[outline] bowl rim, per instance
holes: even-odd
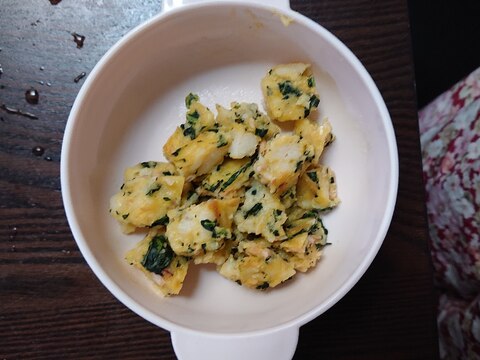
[[[292,9],[274,8],[267,5],[233,0],[228,2],[210,1],[186,5],[157,14],[131,30],[118,41],[106,52],[95,66],[81,88],[71,109],[66,125],[62,144],[60,166],[61,188],[64,208],[71,231],[83,257],[96,276],[112,295],[131,310],[153,324],[169,331],[220,337],[241,337],[267,334],[292,327],[299,327],[317,317],[329,309],[351,290],[370,266],[384,241],[393,216],[397,196],[399,176],[397,146],[393,125],[386,105],[374,81],[363,65],[350,49],[334,35],[318,23]],[[166,319],[146,309],[132,298],[109,277],[87,244],[77,221],[76,211],[72,203],[72,193],[70,187],[70,172],[69,161],[71,140],[74,136],[75,127],[78,126],[78,116],[85,98],[91,90],[95,82],[112,59],[119,55],[125,46],[153,26],[173,16],[180,16],[185,13],[208,7],[243,7],[252,10],[272,11],[276,14],[286,16],[317,34],[338,51],[345,60],[353,67],[368,90],[378,108],[387,138],[388,150],[390,163],[389,182],[389,190],[384,214],[381,223],[367,255],[347,280],[322,303],[292,319],[271,327],[252,331],[224,333],[198,330],[181,325]]]

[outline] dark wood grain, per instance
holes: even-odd
[[[129,30],[160,11],[159,2],[146,0],[60,1],[56,6],[47,0],[3,0],[0,11],[0,103],[36,115],[38,120],[0,111],[0,359],[175,359],[168,332],[151,325],[124,307],[101,285],[85,263],[72,237],[64,213],[60,191],[59,164],[62,137],[69,111],[83,81],[73,82],[82,71],[88,74],[107,49]],[[414,97],[414,83],[406,0],[377,1],[371,0],[293,0],[292,7],[326,27],[350,47],[369,71],[383,95],[395,126],[400,158],[400,182],[397,205],[391,227],[379,254],[365,275],[349,294],[329,311],[303,327],[295,359],[433,359],[438,357],[435,321],[435,299],[428,250],[417,120]],[[39,104],[34,105],[26,103],[24,94],[32,86],[40,92]],[[71,32],[86,36],[83,48],[77,48]],[[45,151],[37,157],[31,150],[39,145]]]

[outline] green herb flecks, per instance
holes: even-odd
[[[166,215],[164,215],[164,216],[154,221],[150,226],[151,227],[158,226],[162,225],[163,226],[167,225],[169,222],[169,217]]]
[[[225,190],[225,189],[233,183],[238,177],[241,173],[245,172],[248,167],[253,163],[253,160],[251,160],[251,161],[244,165],[238,170],[231,175],[226,182],[223,183],[221,187],[221,191]]]
[[[295,172],[299,171],[301,168],[303,164],[303,161],[298,161],[296,165]]]
[[[187,123],[193,126],[194,125],[195,125],[198,120],[200,116],[200,115],[196,109],[193,113],[187,113],[186,116]]]
[[[190,127],[188,127],[184,128],[183,133],[184,136],[189,137],[193,140],[196,136],[196,132],[194,127],[192,126]]]
[[[204,228],[209,231],[213,232],[214,231],[216,226],[217,226],[216,221],[214,221],[207,219],[203,219],[205,220],[201,220],[200,222],[203,228]]]
[[[199,101],[199,96],[195,94],[191,93],[190,93],[186,96],[185,100],[185,104],[188,109],[190,108],[193,102],[195,102]]]
[[[310,113],[313,110],[318,107],[320,101],[318,97],[316,95],[312,95],[310,98],[309,102],[309,106],[304,108],[304,117],[307,117]]]
[[[155,168],[157,164],[158,163],[153,161],[150,161],[146,162],[141,162],[141,166],[144,168]]]
[[[244,216],[245,219],[249,217],[250,216],[255,216],[262,210],[263,206],[261,203],[257,203],[245,213]]]
[[[256,128],[255,131],[255,135],[259,136],[261,138],[265,137],[267,135],[268,131],[268,129],[262,129]]]
[[[148,190],[149,191],[145,194],[148,196],[152,196],[153,194],[161,189],[161,185],[159,184],[154,184],[154,186]]]
[[[278,84],[279,88],[280,91],[283,96],[283,99],[287,99],[291,96],[289,95],[294,95],[298,97],[301,96],[302,92],[300,90],[293,86],[293,84],[288,80],[285,81]]]
[[[256,289],[263,290],[264,290],[268,289],[270,285],[269,284],[268,282],[264,282],[264,283],[257,286]]]
[[[307,172],[306,174],[313,182],[318,183],[318,177],[316,172],[314,171],[312,172]]]
[[[328,242],[324,244],[319,243],[315,244],[317,250],[319,251],[323,249],[323,248],[327,246],[331,245],[333,244]]]
[[[220,148],[224,146],[228,145],[228,141],[224,136],[223,134],[219,134],[217,142],[217,148]]]
[[[314,87],[316,85],[315,78],[312,76],[311,76],[307,79],[307,83],[309,87]]]
[[[169,266],[174,256],[174,252],[173,251],[168,243],[167,238],[163,235],[157,235],[151,240],[147,251],[141,263],[144,268],[149,271],[161,275],[162,271]]]

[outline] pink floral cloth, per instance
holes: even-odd
[[[435,272],[435,280],[440,292],[438,315],[437,319],[440,345],[440,354],[442,359],[480,359],[480,67],[439,97],[419,112],[424,177],[427,195],[427,205],[432,259]]]

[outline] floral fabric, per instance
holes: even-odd
[[[431,246],[431,251],[436,283],[440,291],[440,297],[437,322],[439,333],[441,359],[480,359],[480,120],[480,67],[439,97],[419,112],[424,177],[427,196],[427,208]]]

